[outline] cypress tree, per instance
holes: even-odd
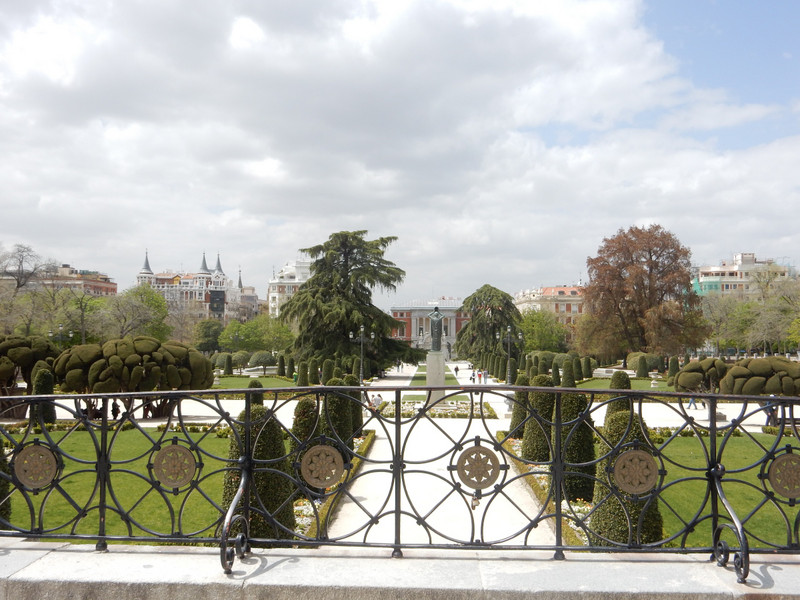
[[[517,362],[515,358],[510,358],[509,361],[510,365],[509,365],[508,369],[511,375],[509,383],[515,382],[518,374],[518,369]]]
[[[570,360],[565,360],[563,364],[563,371],[561,375],[561,387],[568,388],[575,388],[575,380],[573,374],[573,362]]]
[[[592,535],[590,540],[594,546],[611,546],[615,542],[626,545],[652,544],[661,540],[663,536],[663,520],[656,499],[648,504],[648,498],[636,499],[627,496],[617,497],[610,490],[616,487],[607,458],[597,464],[598,483],[595,487],[593,500],[596,508],[591,520],[591,529],[598,535]],[[644,441],[649,435],[646,424],[643,431],[636,427],[636,420],[630,411],[617,411],[607,418],[604,430],[604,436],[612,448],[631,443],[635,440]],[[648,443],[642,443],[636,448],[649,452]],[[643,526],[638,526],[641,518]],[[646,512],[643,518],[642,513],[646,508]],[[628,524],[630,518],[630,529]]]
[[[36,374],[33,384],[33,395],[52,395],[54,392],[54,377],[52,371],[45,369],[40,369]],[[31,421],[38,421],[40,412],[43,423],[51,424],[56,422],[56,410],[54,402],[51,399],[35,405],[31,406]]]
[[[636,371],[636,377],[643,378],[647,378],[649,375],[647,360],[645,356],[641,355],[638,360],[638,363]]]
[[[546,462],[550,460],[550,454],[549,443],[551,426],[546,423],[541,423],[535,418],[531,418],[525,423],[521,452],[522,459],[534,462]],[[555,394],[551,392],[534,391],[529,394],[530,408],[533,417],[537,416],[546,421],[551,421],[555,399]],[[537,375],[531,382],[532,387],[553,387],[553,382],[549,375]]]
[[[282,430],[273,413],[261,405],[251,406],[252,445],[252,455],[254,459],[253,474],[250,497],[250,538],[263,538],[292,539],[295,526],[294,506],[290,499],[294,491],[294,486],[285,474],[291,473],[291,466],[284,448]],[[227,508],[231,504],[239,484],[239,473],[237,469],[226,472],[223,490],[222,505]],[[239,434],[230,436],[229,459],[233,465],[240,459],[239,443],[244,441],[244,427],[238,423],[234,425]],[[269,515],[265,516],[255,511],[260,508],[259,500]],[[239,421],[245,421],[245,411],[239,415]],[[277,524],[284,526],[288,531],[282,530]]]
[[[232,375],[233,373],[232,355],[230,353],[226,353],[224,359],[224,366],[223,375]]]
[[[530,409],[528,392],[522,391],[516,391],[514,394],[514,402],[511,419],[509,426],[509,436],[515,438],[521,438],[524,434],[524,426],[521,426],[527,416]],[[528,386],[530,382],[526,374],[519,374],[516,379],[515,386]]]
[[[252,392],[247,394],[247,399],[251,404],[258,405],[263,405],[264,401],[264,392]],[[263,389],[263,385],[261,383],[258,379],[251,379],[248,385],[248,388],[254,388]]]
[[[595,460],[593,420],[587,413],[583,418],[571,424],[562,426],[561,439],[563,458],[565,463],[564,490],[565,498],[571,501],[580,499],[588,501],[593,497],[595,465],[582,463],[591,463]],[[577,420],[588,409],[588,403],[585,395],[577,393],[562,394],[562,423]]]
[[[281,377],[286,377],[286,360],[284,354],[279,354],[278,358],[278,362],[277,375]]]
[[[305,387],[309,385],[309,374],[308,363],[305,361],[300,361],[297,368],[298,373],[297,386],[301,387]]]
[[[583,379],[588,379],[593,376],[593,372],[592,365],[590,357],[587,356],[582,359],[582,371]]]
[[[308,381],[310,385],[317,385],[320,383],[319,376],[319,368],[318,361],[315,357],[308,360]]]
[[[582,380],[583,376],[580,358],[578,357],[572,358],[573,377],[576,382]]]
[[[675,377],[679,370],[678,360],[678,356],[672,356],[669,360],[669,366],[668,377]]]
[[[558,366],[554,363],[552,370],[552,376],[553,384],[556,388],[561,386],[561,377],[560,372]]]
[[[353,402],[349,396],[345,396],[340,392],[330,392],[325,395],[322,414],[322,431],[328,437],[339,440],[352,451],[354,446],[352,437],[353,427],[351,409]],[[329,386],[342,387],[346,384],[343,380],[334,378],[329,382]]]
[[[294,377],[295,370],[295,360],[293,356],[289,356],[287,360],[286,366],[287,370],[287,376],[290,377]]]
[[[630,399],[623,397],[609,403],[606,408],[606,413],[604,419],[604,424],[608,422],[610,415],[616,412],[623,411],[631,411]],[[610,383],[610,389],[619,390],[630,390],[631,386],[630,377],[623,371],[615,371],[612,376]]]
[[[326,359],[323,361],[322,372],[322,379],[321,383],[327,386],[327,382],[333,377],[333,373],[335,365],[334,361],[330,359]]]
[[[294,412],[294,416],[292,428],[292,434],[297,438],[296,442],[292,437],[290,445],[293,452],[298,445],[312,439],[319,428],[319,417],[317,403],[314,396],[303,396],[297,403]],[[302,454],[296,458],[296,462],[300,462],[302,458]]]
[[[363,398],[359,384],[358,378],[348,373],[343,379],[344,385],[350,387],[357,388],[348,394],[353,400],[349,405],[353,435],[360,435],[363,427],[363,413],[362,406]]]

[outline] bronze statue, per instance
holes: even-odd
[[[442,327],[442,322],[444,315],[439,311],[438,306],[428,315],[431,321],[431,351],[441,351]]]

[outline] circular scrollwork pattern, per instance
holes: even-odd
[[[173,489],[181,488],[191,482],[195,475],[197,465],[194,454],[187,447],[175,444],[162,447],[153,458],[153,471],[154,475],[164,488]]]
[[[338,482],[344,472],[344,464],[342,456],[335,448],[325,445],[318,445],[309,449],[304,455],[301,462],[301,473],[303,478],[310,486],[318,488],[327,488]]]
[[[481,446],[476,446],[463,451],[457,460],[457,470],[459,477],[464,484],[473,489],[486,489],[496,482],[500,473],[500,466],[498,457],[493,451]]]
[[[787,498],[792,499],[800,498],[800,455],[788,453],[779,456],[774,459],[770,465],[768,472],[768,478],[775,492]]]
[[[56,477],[58,472],[58,461],[55,455],[49,447],[35,444],[24,447],[14,458],[14,473],[18,481],[25,487],[32,490],[42,489],[50,485]]]
[[[632,495],[639,495],[647,493],[655,487],[658,477],[658,466],[652,455],[642,450],[631,449],[624,452],[614,461],[613,472],[614,480],[617,486],[622,492]]]

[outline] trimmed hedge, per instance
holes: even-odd
[[[282,430],[273,412],[260,405],[251,406],[252,439],[253,475],[250,496],[250,503],[254,510],[250,511],[249,538],[263,538],[292,539],[295,526],[294,506],[290,499],[294,491],[294,487],[287,475],[291,473],[291,465],[284,448]],[[226,473],[223,489],[222,505],[227,509],[235,496],[239,483],[239,470],[233,470]],[[240,446],[244,439],[244,429],[242,425],[234,424],[239,434],[230,436],[229,460],[237,462],[242,454]],[[255,511],[260,509],[263,502],[263,509],[269,516],[265,516]],[[239,421],[243,421],[245,417],[244,410],[239,416]],[[289,530],[285,532],[277,523]]]
[[[551,426],[546,423],[541,423],[534,418],[530,418],[525,424],[523,438],[521,446],[521,455],[523,459],[535,462],[546,462],[550,460],[550,448],[549,443]],[[551,421],[555,400],[555,392],[530,392],[529,397],[530,408],[533,413],[538,415],[546,421]],[[536,375],[531,382],[532,387],[553,387],[553,382],[549,375]]]
[[[647,499],[636,499],[628,497],[618,497],[611,493],[609,487],[616,490],[608,459],[604,459],[597,464],[597,482],[593,501],[596,507],[591,519],[590,528],[598,535],[592,535],[590,541],[593,545],[604,546],[612,546],[614,542],[626,545],[652,544],[661,540],[663,536],[663,521],[657,502],[648,504]],[[613,445],[632,443],[636,439],[642,440],[650,436],[646,426],[643,432],[634,427],[625,435],[633,413],[620,411],[609,416],[604,427],[604,434],[609,443]],[[642,443],[637,449],[647,450],[647,443]]]
[[[521,391],[517,391],[514,395],[515,402],[513,406],[511,420],[509,426],[509,436],[516,438],[520,438],[524,436],[524,427],[520,427],[527,417],[530,409],[528,392]],[[522,373],[516,376],[515,386],[529,386],[529,379],[526,374]]]
[[[579,422],[562,426],[561,435],[561,442],[566,471],[573,474],[566,474],[564,478],[564,497],[570,501],[583,500],[587,501],[593,497],[595,464],[582,465],[579,463],[589,463],[595,460],[593,421],[590,416],[586,414]],[[588,402],[585,394],[563,394],[561,398],[562,422],[566,423],[579,418],[588,409]]]

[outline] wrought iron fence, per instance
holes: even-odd
[[[730,396],[528,387],[390,388],[370,389],[318,387],[264,390],[263,407],[252,390],[20,397],[0,401],[0,434],[0,536],[95,541],[99,550],[114,542],[218,544],[225,572],[253,546],[372,546],[389,548],[396,557],[408,548],[550,549],[559,560],[567,550],[706,553],[724,566],[732,553],[738,580],[747,578],[751,553],[797,553],[800,549],[800,433],[794,416],[800,398]],[[385,398],[377,407],[369,396],[379,393]]]

